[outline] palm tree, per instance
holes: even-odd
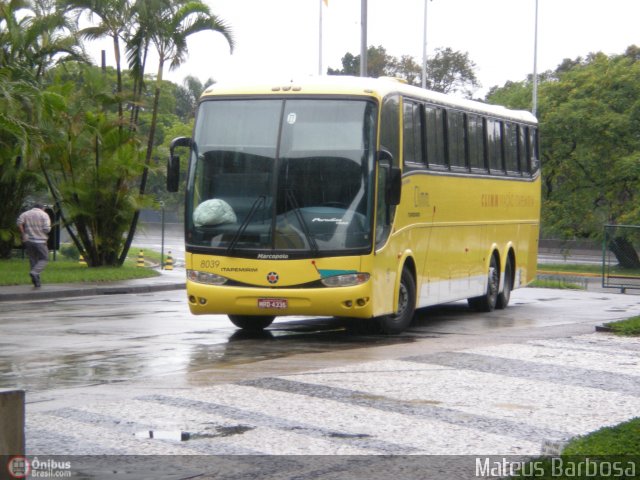
[[[66,102],[63,109],[59,109],[52,120],[52,138],[45,151],[52,168],[45,172],[49,188],[57,203],[62,206],[66,220],[74,225],[68,230],[72,240],[90,266],[121,265],[119,259],[126,233],[139,197],[135,188],[135,181],[141,174],[142,167],[139,137],[129,130],[123,130],[118,119],[108,111],[109,107],[118,103],[117,95],[112,92],[113,79],[94,66],[87,66],[74,72],[64,72],[71,75],[71,81],[56,81],[49,89],[59,94]]]
[[[126,42],[132,27],[132,8],[129,0],[59,0],[60,5],[64,10],[77,12],[77,20],[83,12],[88,13],[89,19],[94,20],[97,16],[99,20],[97,24],[81,29],[78,33],[81,38],[91,41],[106,37],[111,37],[113,44],[113,50],[115,61],[117,80],[117,92],[120,97],[118,104],[118,118],[121,126],[123,123],[123,111],[122,96],[123,90],[121,52],[120,40]]]
[[[203,84],[197,77],[189,75],[184,78],[182,85],[178,85],[176,91],[176,113],[185,123],[193,119],[197,102],[204,90],[215,82],[211,77]]]
[[[165,65],[169,65],[169,69],[175,69],[185,60],[188,52],[187,39],[195,33],[210,31],[222,34],[233,50],[234,44],[232,32],[225,22],[211,13],[209,7],[199,0],[139,0],[134,7],[138,22],[138,30],[128,45],[130,65],[132,71],[137,72],[141,80],[144,75],[144,54],[151,44],[157,52],[159,60],[155,82],[151,121],[149,129],[144,171],[141,179],[139,192],[141,196],[145,194],[148,171],[154,147],[159,101]],[[134,236],[139,216],[139,209],[134,215],[121,257],[122,262],[125,259]]]
[[[57,11],[50,0],[39,0],[32,2],[24,0],[0,0],[0,190],[3,194],[0,199],[2,207],[0,218],[0,256],[9,256],[16,234],[15,219],[28,195],[33,194],[39,182],[36,173],[38,167],[39,153],[42,146],[44,123],[42,113],[50,108],[56,97],[43,92],[43,84],[46,72],[55,64],[73,59],[84,59],[83,54],[73,35],[74,27],[61,12]]]
[[[18,233],[14,223],[20,212],[26,197],[34,191],[38,184],[38,178],[33,169],[27,168],[27,161],[40,142],[41,136],[39,130],[27,121],[23,113],[25,109],[33,109],[35,104],[39,99],[39,92],[32,82],[20,80],[13,80],[11,69],[6,67],[0,67],[0,206],[0,258],[9,258],[12,250],[18,241]]]

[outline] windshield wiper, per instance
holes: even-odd
[[[289,203],[293,208],[294,213],[310,246],[312,252],[316,253],[320,250],[314,238],[311,234],[307,224],[300,210],[299,204],[291,188],[286,188],[285,190],[287,199]]]
[[[264,206],[266,202],[266,195],[260,195],[254,202],[250,210],[245,219],[241,225],[236,232],[229,245],[227,249],[227,254],[231,253],[234,249],[240,238],[246,229],[251,220],[260,206]]]

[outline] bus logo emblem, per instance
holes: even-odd
[[[275,272],[269,272],[267,275],[267,280],[270,284],[274,284],[278,282],[279,278],[279,275]]]

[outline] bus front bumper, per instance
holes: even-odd
[[[329,316],[363,318],[371,318],[373,314],[373,304],[371,296],[371,283],[367,282],[361,285],[347,287],[290,289],[286,288],[274,289],[208,285],[187,280],[188,301],[191,313],[196,315],[214,314],[281,316],[299,315],[306,316]]]

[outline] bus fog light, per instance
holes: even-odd
[[[190,303],[194,304],[196,303],[196,299],[195,296],[191,295],[188,299]]]
[[[354,303],[350,300],[345,301],[344,303],[347,308],[351,308],[353,304]]]
[[[367,299],[363,298],[358,298],[356,302],[359,307],[363,307],[367,303]]]
[[[351,274],[336,275],[324,278],[321,281],[324,286],[329,287],[342,287],[359,285],[364,283],[369,280],[370,276],[368,273],[349,273]]]
[[[200,305],[205,305],[207,302],[206,298],[199,297],[199,301]]]

